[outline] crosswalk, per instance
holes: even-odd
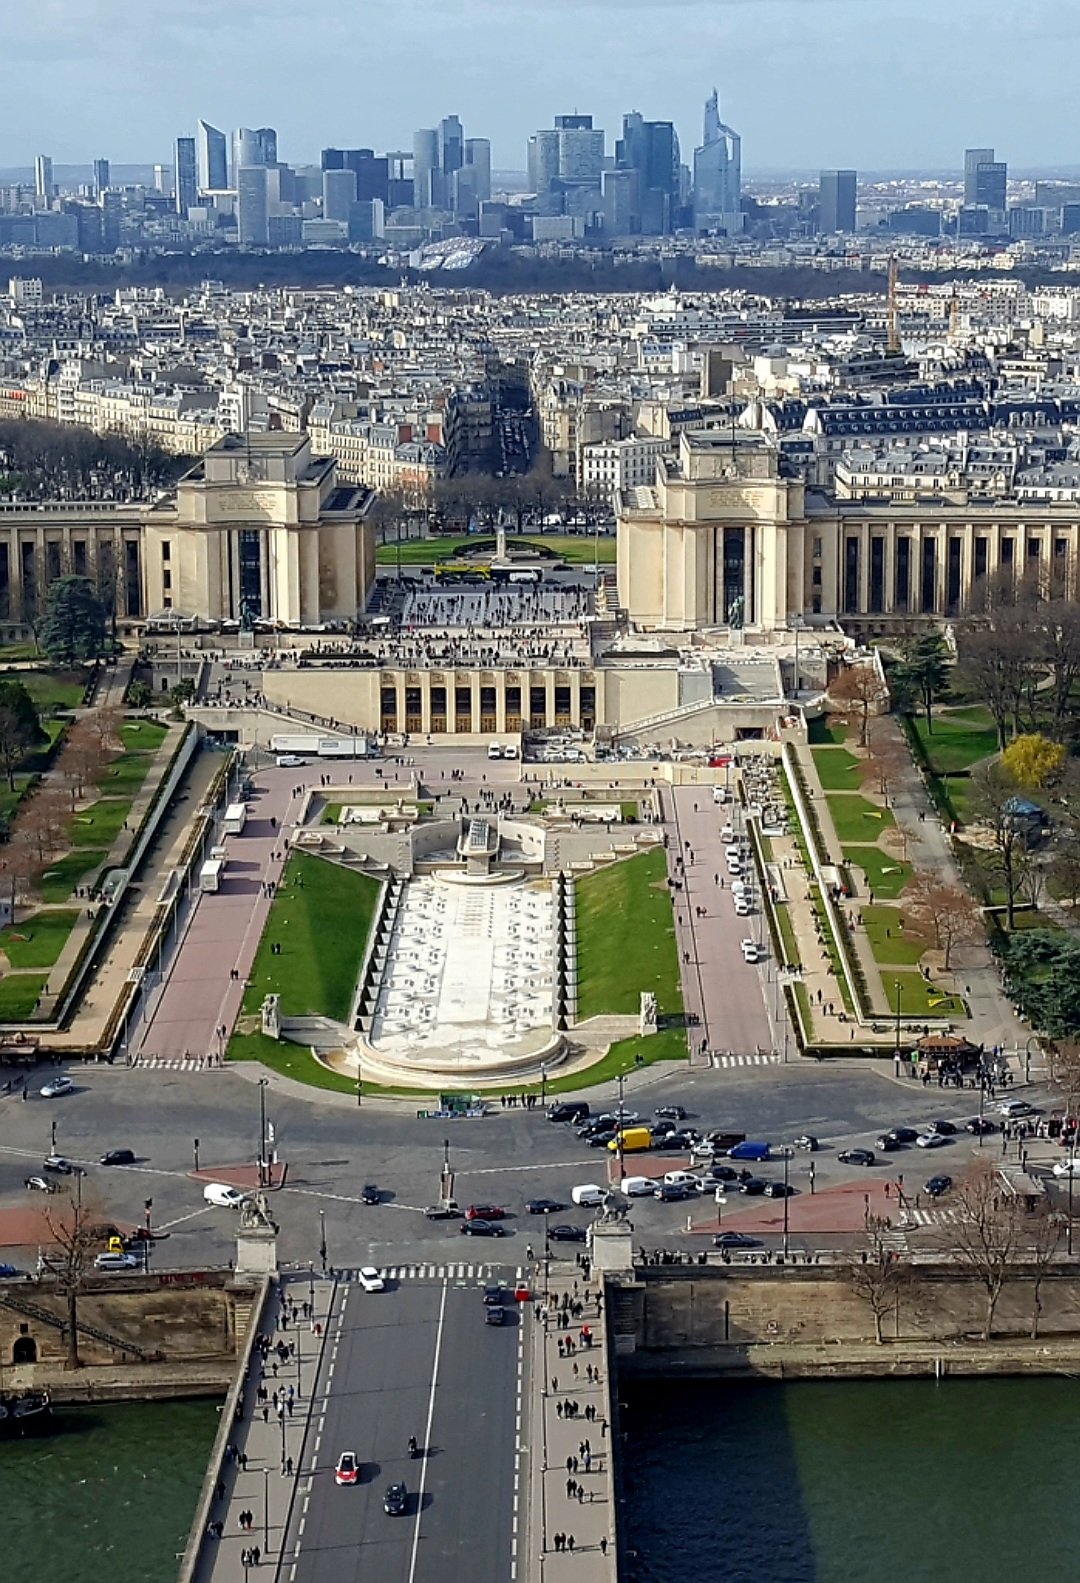
[[[907,1213],[921,1226],[944,1225],[960,1223],[964,1218],[962,1213],[959,1209],[942,1207],[933,1209],[917,1208],[910,1208]]]
[[[443,1264],[425,1263],[383,1267],[377,1267],[379,1276],[384,1280],[403,1281],[445,1281],[485,1283],[497,1274],[506,1277],[507,1267],[494,1264],[450,1263]],[[350,1283],[358,1281],[358,1271],[354,1269],[337,1269],[339,1281]],[[514,1273],[514,1279],[520,1278],[523,1272],[519,1267]]]
[[[223,1069],[216,1057],[187,1055],[178,1057],[167,1057],[139,1054],[129,1064],[132,1069],[188,1071],[215,1070]]]
[[[712,1061],[715,1068],[721,1069],[778,1064],[781,1060],[780,1054],[775,1052],[757,1053],[749,1054],[734,1054],[714,1055]]]

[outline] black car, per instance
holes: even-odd
[[[493,1237],[502,1237],[505,1233],[503,1227],[497,1223],[480,1219],[465,1220],[459,1228],[460,1234],[472,1236]]]
[[[657,1118],[676,1121],[682,1121],[686,1119],[688,1113],[684,1106],[676,1104],[657,1107],[654,1113]]]
[[[805,1152],[817,1152],[819,1145],[819,1141],[816,1136],[804,1133],[793,1140],[793,1145],[795,1148]]]
[[[107,1151],[100,1158],[100,1164],[108,1166],[134,1165],[136,1157],[134,1151],[128,1148],[118,1148]]]
[[[937,1175],[925,1181],[924,1191],[930,1198],[936,1198],[948,1192],[952,1186],[952,1178],[947,1175]]]
[[[771,1198],[783,1198],[793,1196],[796,1190],[791,1184],[780,1181],[772,1181],[765,1184],[764,1195]]]
[[[386,1489],[383,1500],[384,1512],[389,1515],[399,1516],[406,1514],[407,1504],[407,1491],[404,1483],[393,1483]]]
[[[777,1184],[769,1184],[763,1179],[751,1176],[740,1183],[739,1193],[749,1196],[760,1196],[765,1194],[767,1188]]]
[[[713,1247],[729,1249],[756,1247],[760,1245],[758,1240],[744,1233],[733,1231],[726,1231],[713,1236]]]
[[[66,1176],[85,1174],[83,1168],[75,1165],[63,1156],[51,1154],[43,1161],[43,1170]]]
[[[378,1205],[381,1201],[381,1194],[377,1185],[369,1183],[364,1185],[361,1194],[362,1202],[366,1205]]]
[[[507,1286],[500,1282],[492,1282],[485,1286],[483,1294],[483,1302],[486,1307],[500,1307],[509,1294]]]
[[[693,1140],[686,1132],[672,1132],[660,1140],[658,1147],[665,1152],[678,1152],[683,1153],[687,1152],[692,1148]]]
[[[549,1121],[556,1123],[583,1122],[590,1115],[590,1108],[587,1102],[559,1102],[550,1107],[547,1114]]]
[[[838,1152],[837,1158],[840,1163],[867,1166],[873,1166],[876,1162],[876,1158],[872,1150],[856,1148]]]
[[[654,1141],[666,1138],[677,1130],[675,1122],[668,1120],[659,1120],[649,1124],[649,1129]]]
[[[576,1136],[586,1139],[601,1131],[612,1130],[617,1126],[617,1118],[609,1113],[586,1120],[581,1126],[576,1128]]]
[[[940,1119],[929,1122],[929,1130],[943,1136],[950,1136],[955,1134],[957,1130],[955,1124],[947,1120]]]
[[[974,1117],[965,1124],[964,1131],[976,1136],[994,1133],[997,1129],[997,1122],[985,1117]]]
[[[722,1164],[712,1164],[709,1169],[707,1179],[714,1182],[730,1182],[737,1179],[739,1173],[734,1167]]]
[[[567,1224],[547,1227],[547,1235],[550,1240],[572,1242],[585,1242],[587,1238],[586,1228]]]
[[[616,1129],[606,1129],[591,1134],[587,1140],[590,1147],[595,1148],[606,1148],[608,1144],[616,1138],[617,1134]]]
[[[693,1190],[686,1185],[665,1183],[658,1186],[655,1190],[655,1197],[661,1201],[668,1202],[687,1200],[694,1196]]]
[[[506,1320],[506,1310],[501,1306],[494,1307],[488,1306],[484,1309],[485,1324],[493,1326],[501,1326],[505,1324]]]
[[[566,1207],[562,1202],[548,1198],[529,1199],[525,1205],[526,1212],[532,1215],[542,1215],[560,1211]]]
[[[910,1144],[915,1142],[919,1134],[917,1129],[906,1126],[899,1126],[889,1129],[889,1134],[900,1144]]]
[[[875,1145],[880,1151],[885,1153],[897,1151],[901,1146],[900,1141],[890,1132],[886,1132],[876,1138]]]

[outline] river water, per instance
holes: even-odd
[[[1080,1502],[1076,1496],[1080,1381],[1050,1378],[1025,1380],[878,1381],[775,1384],[657,1382],[623,1387],[625,1583],[828,1583],[994,1583],[1075,1578],[1080,1545]]]
[[[0,1440],[0,1580],[10,1583],[174,1583],[219,1420],[217,1402],[200,1400],[57,1410],[57,1433],[23,1441]]]

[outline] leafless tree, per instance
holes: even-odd
[[[1010,728],[1018,734],[1022,728],[1022,713],[1029,684],[1039,676],[1037,638],[1026,613],[1012,605],[995,611],[990,620],[964,624],[959,635],[959,677],[969,690],[986,704],[994,720],[1001,749],[1005,748]]]
[[[865,1222],[864,1245],[857,1260],[848,1265],[847,1275],[855,1294],[869,1307],[874,1321],[875,1339],[879,1345],[884,1344],[883,1324],[887,1315],[897,1310],[903,1290],[911,1282],[911,1268],[887,1243],[888,1220],[868,1213]]]
[[[974,820],[985,827],[989,840],[989,852],[992,866],[999,874],[1005,890],[1007,923],[1010,932],[1014,927],[1016,902],[1024,871],[1024,844],[1020,821],[1016,817],[1015,800],[1019,794],[1019,786],[998,759],[974,767],[971,776],[972,795],[970,804]]]
[[[73,1189],[65,1194],[55,1207],[50,1203],[45,1209],[45,1219],[56,1250],[51,1264],[58,1286],[66,1301],[67,1313],[66,1337],[67,1343],[67,1368],[74,1369],[81,1367],[78,1337],[79,1302],[101,1244],[100,1223],[101,1209],[83,1197],[81,1177],[76,1177]]]
[[[873,663],[846,665],[829,685],[829,696],[833,703],[852,711],[857,716],[859,731],[859,746],[866,748],[870,718],[884,707],[888,699],[888,690]]]
[[[960,1263],[967,1266],[983,1288],[984,1302],[983,1340],[990,1340],[997,1305],[1017,1255],[1024,1242],[1026,1214],[1015,1198],[1008,1194],[994,1166],[988,1163],[973,1171],[953,1199],[960,1214],[947,1228],[945,1244]]]
[[[1038,1339],[1040,1317],[1042,1312],[1041,1289],[1045,1278],[1059,1251],[1065,1229],[1063,1216],[1044,1202],[1033,1212],[1025,1216],[1025,1230],[1027,1239],[1026,1260],[1032,1272],[1032,1309],[1030,1337],[1033,1341]]]
[[[885,806],[889,806],[889,788],[896,785],[902,777],[910,773],[911,763],[908,751],[894,724],[886,719],[878,719],[871,723],[868,734],[865,763],[867,776],[884,800]]]
[[[953,952],[956,946],[978,940],[983,933],[980,911],[965,887],[951,884],[928,871],[918,871],[904,894],[904,910],[920,935],[931,941],[943,956],[943,970],[950,971]]]

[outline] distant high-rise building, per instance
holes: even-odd
[[[439,166],[444,179],[444,191],[449,191],[452,174],[464,166],[464,132],[460,118],[456,114],[445,118],[440,122],[438,130],[438,146]]]
[[[559,133],[554,130],[539,130],[529,139],[527,153],[528,184],[531,191],[539,196],[550,192],[559,175]]]
[[[556,117],[555,124],[559,140],[559,179],[563,182],[594,184],[599,189],[605,154],[605,134],[603,130],[592,128],[592,116],[574,116],[570,117]],[[587,125],[577,124],[587,121]]]
[[[991,148],[973,148],[965,150],[964,183],[964,205],[969,208],[977,206],[978,170],[980,165],[992,164],[995,160],[995,150]]]
[[[93,186],[95,199],[110,186],[110,163],[108,159],[100,158],[93,161]]]
[[[175,204],[177,213],[186,219],[189,209],[196,205],[198,192],[198,173],[196,151],[196,141],[194,137],[177,137],[175,145]]]
[[[172,192],[172,171],[169,165],[157,162],[154,166],[154,186],[156,191],[166,196],[170,196]]]
[[[419,208],[441,207],[444,201],[439,146],[439,135],[437,129],[419,129],[414,134],[413,169],[415,206]]]
[[[387,156],[377,157],[372,149],[347,149],[325,148],[321,155],[321,171],[352,170],[356,177],[356,199],[360,201],[379,199],[385,204],[388,200],[389,164]]]
[[[323,218],[349,223],[353,206],[357,200],[357,186],[355,172],[350,169],[343,168],[323,171]]]
[[[275,129],[267,127],[256,129],[238,128],[233,135],[232,152],[232,166],[234,185],[238,170],[247,167],[269,167],[277,163],[277,135]]]
[[[473,186],[479,203],[489,201],[491,197],[491,142],[484,138],[473,138],[466,140],[464,147],[464,160],[465,168],[473,172]]]
[[[1007,166],[1005,162],[990,161],[982,163],[978,166],[976,179],[975,200],[975,207],[983,207],[997,214],[1003,214],[1006,208],[1007,178]]]
[[[641,230],[640,176],[637,168],[614,169],[603,172],[603,211],[605,232],[612,237],[626,237]]]
[[[670,231],[678,202],[680,163],[678,138],[672,122],[648,122],[637,112],[632,112],[623,118],[623,134],[616,144],[615,169],[636,171],[637,175],[637,228],[649,234],[662,234]]]
[[[225,134],[204,121],[199,120],[196,132],[198,185],[201,190],[225,190],[228,186],[228,164],[227,141]]]
[[[37,155],[35,161],[35,195],[38,200],[47,201],[52,198],[54,192],[53,169],[53,162],[51,156]]]
[[[236,172],[236,184],[237,200],[236,205],[238,240],[241,246],[267,246],[269,242],[268,216],[269,212],[268,173],[266,166],[259,165],[241,168]]]
[[[719,116],[718,95],[715,88],[705,106],[703,144],[695,150],[693,188],[694,224],[699,231],[717,227],[729,233],[742,229],[742,218],[740,210],[741,190],[741,138],[734,130],[722,123]]]
[[[857,198],[857,172],[850,170],[822,171],[819,180],[819,230],[822,235],[856,232]]]

